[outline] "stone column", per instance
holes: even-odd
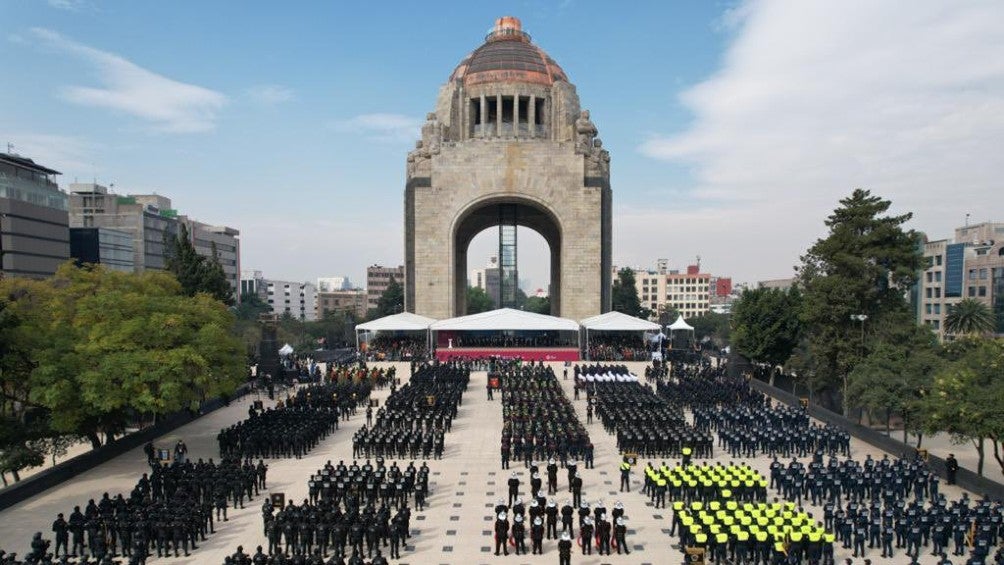
[[[496,120],[496,137],[502,137],[502,95],[497,93],[496,98],[497,109]]]
[[[536,117],[535,103],[536,97],[531,94],[529,99],[528,112],[528,123],[529,137],[533,138],[536,137],[535,125]]]
[[[520,97],[518,93],[513,96],[514,101],[513,118],[514,119],[513,126],[514,126],[513,133],[514,138],[518,137],[519,132],[518,128],[519,124],[519,103]]]
[[[486,137],[487,113],[487,101],[485,95],[482,93],[480,96],[480,137]]]

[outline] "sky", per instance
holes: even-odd
[[[614,264],[652,268],[660,257],[681,270],[701,256],[702,270],[743,282],[789,277],[799,257],[825,230],[825,217],[858,186],[893,201],[893,212],[914,212],[909,227],[940,240],[966,221],[1004,221],[1004,33],[1004,1],[775,0],[616,2],[577,0],[524,0],[488,3],[456,2],[147,2],[80,0],[0,0],[0,64],[6,83],[0,90],[0,145],[62,172],[61,184],[96,181],[121,194],[156,192],[170,197],[181,214],[241,230],[242,266],[285,281],[344,275],[363,287],[367,264],[403,264],[403,198],[406,155],[441,86],[461,59],[480,44],[496,17],[512,14],[569,75],[612,157],[611,180],[614,197]],[[520,275],[529,289],[546,285],[547,245],[534,232],[520,230]],[[468,262],[472,268],[486,262],[497,235],[487,230],[473,242]]]

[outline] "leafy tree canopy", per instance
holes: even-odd
[[[862,339],[852,339],[860,334],[860,322],[852,319],[851,315],[866,315],[870,325],[886,314],[908,309],[903,294],[916,280],[917,274],[924,264],[917,244],[918,236],[913,230],[904,230],[903,225],[911,218],[911,214],[887,215],[891,202],[862,189],[856,189],[850,196],[841,200],[840,205],[825,221],[829,234],[815,243],[802,258],[802,264],[799,268],[799,282],[803,290],[804,301],[802,319],[806,326],[809,347],[816,362],[815,372],[822,386],[832,385],[841,380],[863,356]]]
[[[643,312],[637,290],[635,274],[633,270],[629,268],[623,268],[618,271],[617,279],[613,282],[612,291],[612,309],[631,316],[647,318],[650,313],[647,309]]]
[[[467,314],[474,314],[494,310],[494,303],[485,290],[479,287],[475,287],[469,286],[467,290]]]
[[[526,311],[542,314],[550,315],[551,311],[549,297],[542,297],[532,296],[527,298],[523,308]]]
[[[215,243],[212,248],[212,258],[207,258],[199,254],[193,245],[186,225],[181,223],[177,234],[168,238],[166,267],[168,272],[174,274],[186,295],[193,296],[201,292],[209,295],[227,305],[233,305],[233,292],[218,258]]]
[[[45,281],[5,280],[0,284],[3,294],[18,297],[10,303],[22,321],[16,339],[30,354],[33,366],[26,374],[27,402],[50,411],[53,431],[84,436],[99,444],[98,432],[120,433],[128,413],[165,414],[190,407],[196,402],[231,392],[244,379],[244,347],[231,332],[235,318],[224,304],[204,293],[186,297],[177,279],[165,272],[125,273],[109,271],[100,266],[78,268],[69,263],[62,266],[52,278]]]
[[[802,296],[797,287],[786,290],[762,288],[744,290],[734,305],[731,317],[733,326],[732,343],[739,353],[752,361],[772,366],[783,365],[788,361],[799,342],[802,330],[800,318],[802,305]]]
[[[973,298],[965,298],[956,304],[950,306],[945,321],[944,329],[946,333],[958,335],[974,335],[987,334],[993,332],[996,324],[996,320],[992,311],[987,305]]]
[[[404,306],[404,288],[391,276],[387,287],[381,295],[378,301],[374,319],[383,317],[403,312]]]

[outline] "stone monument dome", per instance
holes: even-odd
[[[581,320],[611,309],[612,193],[610,183],[610,155],[598,137],[599,131],[587,110],[581,108],[578,94],[559,65],[532,41],[516,17],[499,17],[481,45],[464,58],[440,89],[433,111],[429,112],[414,149],[407,154],[405,196],[405,310],[439,320],[465,314],[468,283],[467,253],[474,236],[490,228],[499,229],[498,287],[492,298],[498,307],[515,307],[518,294],[517,228],[523,227],[539,233],[550,250],[549,296],[552,314]]]
[[[464,85],[468,87],[479,84],[493,82],[522,82],[551,86],[556,81],[568,81],[565,73],[549,55],[531,42],[530,35],[523,31],[520,20],[509,15],[497,20],[493,29],[486,37],[484,44],[464,58],[452,73],[450,80],[462,80]]]

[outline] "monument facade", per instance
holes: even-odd
[[[499,19],[485,41],[459,64],[440,91],[434,112],[429,113],[414,150],[408,154],[405,196],[405,299],[407,311],[438,319],[465,315],[468,247],[474,237],[487,228],[500,226],[501,240],[507,240],[507,228],[512,230],[512,243],[500,243],[500,262],[515,261],[515,226],[524,226],[541,234],[550,249],[550,291],[552,314],[579,320],[611,309],[611,217],[610,158],[587,111],[580,108],[577,92],[557,63],[530,40],[517,18],[505,17]]]

